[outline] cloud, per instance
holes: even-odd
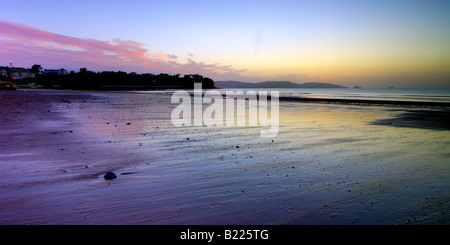
[[[179,58],[175,55],[168,54],[161,52],[156,52],[151,54],[150,53],[149,57],[160,60],[173,60]]]
[[[221,74],[238,73],[243,70],[235,70],[232,66],[216,64],[206,64],[202,62],[196,62],[190,58],[186,61],[180,62],[176,55],[158,51],[150,51],[147,44],[130,40],[114,39],[110,41],[104,41],[92,39],[86,39],[62,35],[50,32],[21,24],[8,22],[0,19],[0,65],[5,65],[12,61],[16,65],[28,66],[38,63],[45,67],[68,67],[75,68],[84,67],[95,70],[121,70],[125,71],[148,72],[182,73],[187,74],[196,73],[213,77]],[[189,57],[193,57],[193,54],[188,53]]]
[[[197,62],[190,58],[187,59],[188,63],[184,65],[185,67],[190,68],[193,70],[201,70],[212,73],[216,72],[219,73],[232,73],[236,72],[237,73],[247,71],[245,70],[238,70],[229,65],[222,65],[218,63],[212,64],[206,64],[203,62]]]
[[[146,44],[136,42],[117,39],[110,41],[101,41],[93,39],[84,39],[61,35],[38,29],[25,25],[5,22],[0,20],[0,50],[11,52],[9,59],[14,59],[14,63],[27,63],[32,59],[36,62],[43,62],[49,65],[63,65],[83,67],[90,65],[96,67],[115,65],[119,63],[128,64],[134,63],[151,67],[156,67],[162,64],[154,62],[150,59],[146,58],[147,50],[145,49]],[[4,62],[2,58],[0,62]]]

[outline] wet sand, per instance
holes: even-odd
[[[88,92],[66,91],[19,91],[0,91],[0,224],[449,224],[450,180],[448,161],[450,154],[450,132],[445,121],[446,109],[399,105],[364,105],[329,103],[304,103],[296,101],[280,101],[280,132],[276,138],[260,138],[260,127],[174,127],[170,120],[171,111],[176,105],[170,103],[171,92]],[[111,170],[118,176],[113,180],[104,180],[102,175]]]

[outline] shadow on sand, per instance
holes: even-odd
[[[394,118],[382,119],[374,121],[370,124],[375,125],[380,125],[398,127],[402,127],[417,128],[439,130],[450,130],[450,110],[441,110],[437,111],[429,110],[406,110],[408,111],[399,114]]]

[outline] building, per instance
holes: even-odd
[[[8,74],[9,68],[7,67],[0,67],[0,75],[3,76],[7,76]]]
[[[30,69],[20,68],[9,68],[10,73],[10,77],[14,80],[21,80],[27,78],[34,78],[35,76],[35,74],[31,72],[31,70]]]
[[[63,69],[63,68],[59,69],[44,69],[44,70],[43,74],[48,75],[66,75],[68,74],[67,70]]]

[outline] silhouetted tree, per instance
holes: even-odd
[[[43,69],[41,66],[42,65],[36,64],[34,64],[31,68],[31,72],[37,74]]]

